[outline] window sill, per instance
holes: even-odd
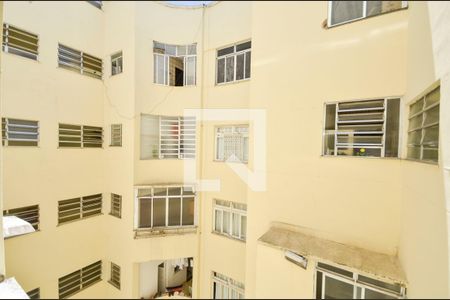
[[[194,88],[198,87],[197,84],[193,85],[188,85],[178,86],[162,84],[153,82],[154,85],[163,87],[172,88]]]
[[[161,228],[136,229],[134,229],[135,234],[134,237],[135,239],[146,238],[156,237],[169,236],[179,235],[192,234],[196,234],[197,232],[197,226],[191,226],[187,227],[181,227],[171,228],[167,227]]]
[[[108,283],[111,284],[111,285],[119,290],[120,290],[120,286],[117,285],[110,280],[108,280]]]
[[[245,82],[250,81],[251,77],[249,78],[238,80],[236,80],[228,82],[218,83],[216,81],[215,85],[216,87],[232,85],[233,84],[237,84]]]
[[[248,161],[243,161],[245,162],[239,161],[234,161],[220,160],[214,159],[213,162],[218,163],[225,163],[240,164],[248,165]]]
[[[228,235],[216,232],[217,231],[211,231],[211,235],[212,233],[213,235],[229,239],[230,240],[232,240],[246,244],[246,240],[244,240]]]
[[[5,237],[4,240],[7,240],[12,239],[17,237],[31,235],[42,231],[39,229],[37,230],[36,230],[33,232],[25,233],[12,236],[8,237]]]
[[[92,215],[87,217],[83,217],[78,219],[73,220],[61,223],[59,223],[55,226],[58,227],[63,226],[69,224],[81,221],[88,219],[94,218],[105,214],[101,213],[100,213],[98,214]]]
[[[408,158],[394,157],[385,157],[365,156],[344,156],[324,155],[319,156],[322,158],[336,158],[341,159],[339,158],[348,159],[379,159],[391,161],[397,161],[401,162],[403,161],[410,162],[423,163],[429,165],[439,166],[439,162],[430,161],[413,159]]]
[[[121,216],[118,216],[114,214],[110,213],[107,214],[109,215],[116,218],[121,219]]]

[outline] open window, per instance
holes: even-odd
[[[173,45],[165,44],[154,41],[153,49],[154,55],[154,83],[172,86],[185,86],[196,85],[196,44],[186,45]]]

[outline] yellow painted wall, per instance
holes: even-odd
[[[4,245],[4,241],[5,240],[1,239],[0,244],[0,274],[5,275],[5,264]],[[0,170],[0,211],[3,211],[3,173],[1,169]],[[0,1],[0,23],[3,23],[3,1]],[[0,218],[0,237],[3,236],[3,220],[4,219]],[[0,149],[0,163],[2,166],[3,162],[3,149]],[[1,105],[2,103],[1,95],[0,96],[0,116],[2,111]],[[3,30],[0,34],[0,38],[4,39],[3,38]],[[0,73],[0,90],[1,88],[1,71]],[[0,58],[0,71],[2,66],[1,63],[1,55]]]

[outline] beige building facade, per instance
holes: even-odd
[[[0,252],[0,272],[7,277],[15,277],[30,297],[53,298],[147,298],[177,296],[196,298],[388,298],[449,297],[449,252],[450,154],[449,91],[450,5],[446,2],[379,1],[379,7],[364,0],[347,7],[342,1],[296,2],[238,2],[216,1],[204,6],[182,7],[164,2],[104,1],[3,1],[3,50],[1,54],[0,88],[3,146],[0,150],[1,168],[0,197],[5,217],[18,216],[33,220],[34,232],[6,238]]]

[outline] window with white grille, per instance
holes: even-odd
[[[58,43],[58,66],[62,68],[68,69],[84,75],[99,79],[102,79],[102,60],[99,58],[63,45]]]
[[[220,161],[237,162],[248,162],[248,126],[223,126],[216,128],[216,152],[215,159]]]
[[[328,25],[329,27],[354,21],[394,11],[399,10],[408,6],[407,1],[329,1],[328,10]]]
[[[111,75],[114,75],[119,74],[123,72],[123,64],[122,51],[112,55],[111,58]]]
[[[40,299],[40,288],[37,288],[32,290],[28,292],[27,293],[28,297],[31,299]]]
[[[217,51],[216,70],[216,83],[218,84],[249,79],[251,74],[251,41],[241,43],[221,49]]]
[[[440,88],[439,86],[413,102],[409,107],[408,149],[407,158],[415,160],[434,162],[438,162],[439,158],[439,125],[440,103]]]
[[[59,123],[59,147],[99,148],[103,146],[103,127],[80,125],[65,124]]]
[[[193,186],[152,186],[148,187],[139,187],[136,192],[136,229],[165,228],[172,228],[191,227],[195,225],[195,209],[196,195]]]
[[[116,217],[121,218],[122,199],[122,196],[120,195],[115,194],[111,193],[111,208],[110,213],[111,215]]]
[[[2,144],[9,146],[38,146],[39,138],[39,125],[38,121],[23,120],[19,119],[6,118],[2,118]]]
[[[240,203],[221,200],[214,200],[214,225],[213,231],[217,233],[237,239],[245,241],[246,240],[247,220],[247,205]]]
[[[316,299],[402,299],[405,297],[406,291],[405,287],[398,283],[382,281],[371,277],[364,276],[354,272],[319,262],[316,267],[316,282],[315,286],[316,294]]]
[[[96,194],[82,197],[58,201],[58,224],[61,224],[93,216],[102,214],[102,194]]]
[[[38,35],[28,32],[6,23],[3,23],[3,38],[2,45],[3,51],[21,56],[35,60],[37,60],[38,54]]]
[[[325,117],[323,139],[323,155],[346,156],[398,157],[399,151],[399,131],[400,99],[396,98],[379,99],[328,103],[325,106]]]
[[[110,279],[108,282],[115,287],[120,290],[120,266],[117,265],[111,262],[111,264],[110,269],[111,267]]]
[[[3,212],[3,216],[14,216],[19,218],[31,224],[35,230],[39,230],[40,218],[39,209],[39,205],[31,205],[33,206],[29,206],[11,209],[5,210]]]
[[[141,114],[141,159],[190,159],[195,158],[196,138],[196,121],[195,117],[177,117],[161,116],[147,115]]]
[[[100,260],[83,268],[62,277],[58,279],[58,290],[60,299],[64,299],[69,297],[85,289],[102,280],[102,261]]]
[[[224,275],[217,272],[212,272],[212,277],[213,287],[212,291],[213,295],[212,294],[212,299],[244,299],[245,295],[245,286],[244,284]]]
[[[110,146],[122,146],[122,124],[112,124],[111,127],[111,142]]]
[[[172,86],[181,86],[196,85],[196,61],[197,55],[196,48],[197,44],[196,43],[188,45],[175,45],[165,44],[155,41],[153,42],[154,64],[154,83]]]

